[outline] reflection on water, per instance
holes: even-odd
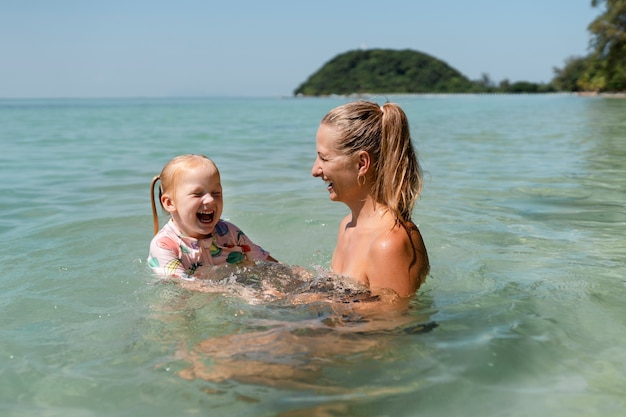
[[[206,308],[206,304],[196,305],[200,296],[208,293],[230,298],[237,306],[231,325],[238,328],[225,334],[221,331],[202,340],[186,341],[180,343],[176,357],[184,364],[178,373],[183,379],[199,379],[216,383],[227,381],[317,392],[338,395],[352,392],[353,384],[342,379],[354,364],[381,360],[392,357],[403,337],[429,332],[438,325],[425,314],[416,312],[415,303],[389,292],[372,295],[368,289],[352,281],[320,270],[316,274],[297,267],[266,262],[240,267],[227,266],[200,271],[204,278],[193,281],[170,281],[178,290],[165,308],[176,315],[184,314],[188,320],[191,315],[194,328],[202,327],[202,314],[189,313],[189,309]],[[209,298],[205,302],[210,303],[219,299]]]

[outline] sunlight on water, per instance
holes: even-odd
[[[626,155],[626,101],[553,95],[545,96],[407,96],[376,98],[398,102],[407,112],[426,177],[424,191],[414,213],[429,250],[432,272],[416,297],[403,303],[391,296],[373,300],[367,290],[327,273],[339,222],[347,207],[330,202],[323,182],[309,175],[315,154],[314,136],[321,116],[345,99],[214,99],[0,100],[0,166],[2,262],[0,305],[0,415],[5,416],[247,415],[270,416],[482,415],[622,416],[626,407],[623,392],[626,385],[626,320],[622,310],[626,284],[626,174],[623,162]],[[145,262],[152,231],[148,182],[172,156],[192,151],[213,157],[223,174],[225,215],[283,263],[207,271],[211,278],[181,284],[152,277]]]

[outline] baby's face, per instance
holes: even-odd
[[[177,226],[185,235],[199,239],[208,237],[213,231],[221,216],[223,208],[222,188],[219,173],[215,168],[209,166],[188,171],[180,180],[176,187],[175,193],[173,197],[173,203],[175,210],[171,212],[172,217]]]

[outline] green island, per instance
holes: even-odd
[[[443,61],[421,52],[409,50],[372,49],[370,50],[355,50],[340,54],[324,65],[294,91],[295,95],[311,96],[385,93],[408,94],[431,93],[479,93],[500,91],[505,92],[548,92],[555,91],[551,85],[537,84],[526,82],[509,83],[506,79],[497,88],[485,73],[481,80],[473,81]]]
[[[293,91],[296,96],[314,96],[362,94],[483,93],[528,93],[577,92],[583,94],[597,94],[601,93],[622,95],[626,94],[626,0],[591,0],[592,7],[603,7],[601,14],[589,24],[588,29],[591,34],[589,47],[590,53],[585,57],[568,57],[563,68],[553,68],[554,78],[548,83],[535,83],[527,81],[512,82],[506,79],[496,83],[484,72],[479,80],[472,80],[440,59],[415,50],[370,49],[352,50],[335,56]]]

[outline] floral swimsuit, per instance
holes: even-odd
[[[270,254],[255,244],[234,224],[221,220],[217,224],[211,236],[204,239],[199,239],[183,236],[171,219],[151,241],[148,261],[149,265],[156,274],[167,276],[174,276],[186,279],[193,279],[193,274],[199,266],[213,265],[236,264],[244,260],[266,260]]]

